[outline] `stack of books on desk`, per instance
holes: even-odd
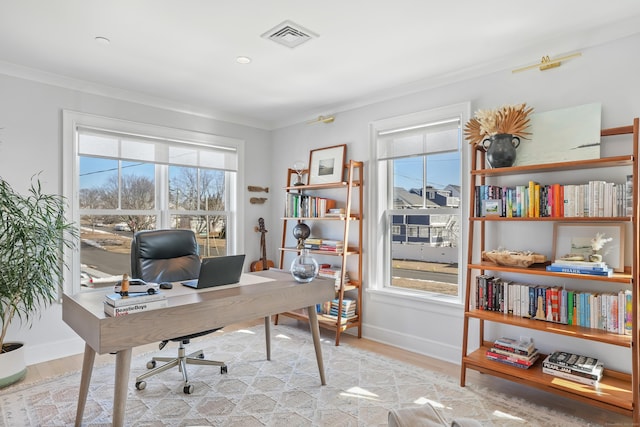
[[[493,346],[485,352],[487,359],[523,369],[528,369],[538,360],[539,354],[532,341],[517,340],[505,337],[495,340]]]
[[[597,385],[602,377],[604,368],[603,363],[597,359],[572,353],[556,351],[545,358],[543,362],[543,373],[552,375],[584,384],[589,385]]]
[[[104,301],[104,311],[108,316],[116,317],[138,312],[143,311],[166,307],[168,306],[168,301],[165,294],[158,292],[151,294],[145,293],[131,293],[127,296],[122,296],[118,293],[107,294]]]
[[[613,270],[604,262],[574,261],[558,259],[546,267],[546,271],[556,272],[560,272],[578,274],[592,275],[610,277],[613,275]]]

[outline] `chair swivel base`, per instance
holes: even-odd
[[[178,352],[178,358],[162,357],[154,357],[147,364],[147,368],[151,370],[137,377],[135,383],[136,390],[142,390],[146,388],[146,383],[145,379],[174,367],[178,366],[179,370],[182,374],[184,379],[183,390],[184,394],[191,394],[194,390],[194,386],[189,383],[187,372],[187,364],[207,365],[220,366],[220,370],[221,374],[227,374],[227,365],[223,362],[204,359],[203,351],[199,350],[190,354],[186,355],[186,350],[181,342]],[[156,362],[168,362],[164,364],[156,367]]]

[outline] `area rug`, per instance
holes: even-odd
[[[386,426],[389,408],[414,407],[430,402],[440,409],[445,418],[464,417],[474,418],[486,426],[585,426],[585,421],[469,384],[464,388],[459,387],[457,378],[409,365],[343,344],[336,348],[332,340],[323,340],[323,353],[328,385],[320,385],[313,344],[309,332],[279,324],[272,329],[272,361],[265,360],[264,328],[259,326],[215,336],[189,345],[192,350],[204,348],[206,356],[227,362],[229,372],[221,376],[219,368],[189,365],[189,374],[196,391],[188,396],[182,392],[181,374],[175,369],[147,379],[147,389],[138,392],[134,386],[135,376],[145,372],[148,354],[133,357],[125,421],[127,426],[235,426],[242,427],[265,426]],[[74,423],[80,373],[75,372],[35,384],[10,386],[0,392],[0,426],[68,426]],[[101,365],[94,368],[83,426],[110,426],[114,381],[114,364]],[[161,353],[171,355],[176,353],[175,344],[166,347]]]

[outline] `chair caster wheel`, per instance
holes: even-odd
[[[154,360],[150,360],[152,361],[147,362],[146,366],[148,370],[149,369],[152,369],[156,367],[156,361]]]
[[[194,390],[194,386],[192,385],[186,385],[188,386],[184,386],[183,390],[184,394],[192,394]]]
[[[135,383],[135,386],[137,390],[144,390],[146,387],[146,382],[144,381],[139,381]]]
[[[228,371],[228,369],[226,365],[222,366],[221,366],[220,370],[221,374],[226,374]]]

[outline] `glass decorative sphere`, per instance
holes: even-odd
[[[310,230],[309,226],[304,223],[299,223],[293,227],[293,234],[296,239],[303,239],[303,240],[309,237],[310,235]]]
[[[310,236],[310,230],[309,226],[304,223],[299,223],[293,227],[293,234],[297,241],[297,249],[304,249],[304,240]]]
[[[313,257],[309,255],[309,251],[305,249],[293,260],[290,269],[291,274],[296,281],[303,283],[307,283],[313,281],[317,275],[319,270],[319,266],[317,262]]]

